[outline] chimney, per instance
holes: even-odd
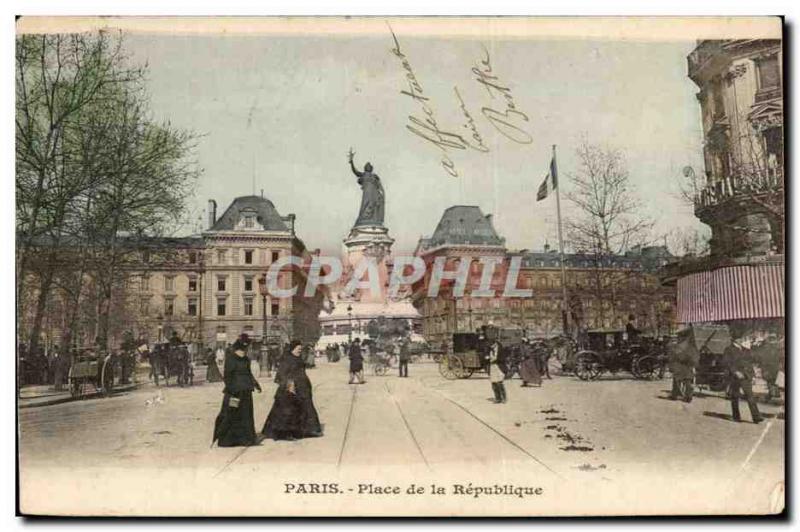
[[[211,199],[208,202],[208,228],[210,231],[216,222],[216,216],[217,204],[215,200]]]

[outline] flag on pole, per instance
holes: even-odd
[[[536,199],[538,201],[545,199],[551,192],[557,188],[558,181],[557,169],[555,155],[551,160],[549,171],[543,182],[538,189]]]

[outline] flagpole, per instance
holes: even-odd
[[[558,182],[555,187],[556,191],[557,218],[560,262],[562,278],[562,326],[564,334],[568,334],[569,330],[569,311],[567,295],[566,270],[564,259],[564,248],[562,232],[562,224],[560,200],[560,187]],[[552,159],[555,172],[553,177],[557,178],[556,145],[552,145]]]

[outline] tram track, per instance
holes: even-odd
[[[337,468],[338,470],[341,466],[347,442],[352,420],[353,414],[354,409],[357,397],[357,390],[358,390],[357,386],[353,386],[353,390],[351,398],[351,402],[345,427],[345,429],[337,461]]]
[[[428,469],[431,470],[431,466],[427,459],[423,450],[399,403],[389,387],[388,382],[384,382],[384,386],[388,394],[397,408],[401,418],[420,456]]]

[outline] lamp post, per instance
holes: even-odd
[[[262,343],[266,346],[267,338],[269,333],[268,328],[267,303],[267,295],[268,295],[266,274],[262,274],[258,280],[259,288],[259,292],[262,298]]]
[[[347,309],[348,317],[348,322],[349,326],[348,331],[348,344],[352,343],[352,306],[348,305]]]

